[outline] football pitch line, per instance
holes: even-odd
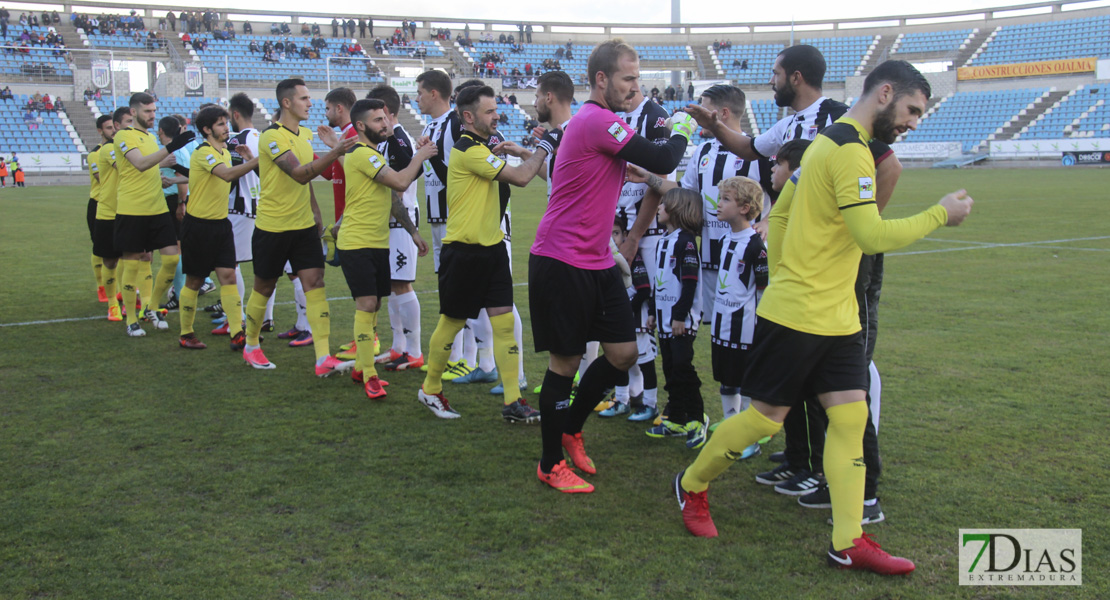
[[[95,316],[67,318],[8,323],[0,323],[0,328],[5,327],[11,327],[41,325],[57,324],[59,323],[103,320],[107,317],[103,315]],[[344,300],[349,300],[351,296],[345,296],[326,298],[330,302]],[[438,293],[438,288],[433,290],[415,291],[418,295]],[[294,304],[294,301],[285,301],[283,302],[275,302],[275,306]],[[527,282],[514,283],[513,287],[527,286]]]
[[[986,249],[997,248],[1009,248],[1032,247],[1090,251],[1110,251],[1110,249],[1055,246],[1050,244],[1065,243],[1083,241],[1090,241],[1110,239],[1110,236],[1097,236],[1091,237],[1060,239],[1014,243],[993,243],[959,240],[950,240],[934,238],[923,238],[927,241],[961,244],[974,244],[967,246],[927,250],[887,253],[886,256],[904,256]]]
[[[959,247],[903,252],[886,253],[886,256],[906,256],[998,248],[1010,248],[1033,247],[1066,250],[1092,251],[1099,252],[1110,252],[1110,248],[1093,248],[1058,246],[1052,244],[1110,239],[1110,235],[1089,237],[1060,239],[1014,243],[995,243],[961,240],[951,240],[936,238],[923,238],[924,241],[961,244],[971,244]],[[0,323],[0,328],[41,325],[98,320],[105,319],[103,315],[67,318],[8,323]],[[415,292],[419,295],[438,293],[438,289]],[[328,302],[349,299],[349,296],[328,298]],[[275,305],[291,305],[293,301],[275,302]],[[513,283],[513,287],[527,286],[526,282]]]

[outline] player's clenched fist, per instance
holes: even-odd
[[[973,199],[967,194],[966,190],[962,189],[949,194],[942,198],[939,203],[947,212],[948,218],[946,226],[959,226],[969,214],[973,204]]]

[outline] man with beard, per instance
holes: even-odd
[[[848,110],[846,105],[821,95],[826,63],[820,51],[809,45],[797,45],[784,49],[776,58],[770,82],[778,107],[791,107],[796,113],[782,119],[767,131],[752,139],[722,121],[721,114],[701,107],[688,107],[688,111],[720,141],[721,145],[745,160],[773,157],[784,143],[794,140],[811,140]],[[799,502],[805,507],[828,508],[827,490],[823,486],[822,456],[825,438],[826,418],[818,403],[811,397],[797,410],[790,413],[784,426],[786,445],[779,467],[756,476],[756,482],[773,486],[776,492],[807,497]],[[877,338],[878,302],[881,291],[883,259],[882,254],[862,256],[857,283],[857,301],[862,308],[861,319],[865,329],[867,359],[870,364]],[[901,172],[901,164],[882,140],[873,139],[869,146],[876,166],[877,203],[880,213],[891,197]],[[864,458],[868,465],[866,522],[878,522],[884,518],[878,503],[877,488],[881,467],[875,425],[869,425],[865,433]],[[870,368],[872,388],[867,400],[877,408],[880,402],[878,370],[872,364]],[[766,239],[768,222],[765,218],[754,226]]]
[[[161,256],[161,264],[152,293],[148,295],[146,286],[141,295],[145,310],[144,317],[153,321],[157,329],[166,331],[165,311],[158,310],[152,299],[160,299],[173,282],[180,253],[173,218],[169,213],[161,185],[161,176],[157,168],[161,162],[194,138],[193,132],[178,133],[164,148],[159,149],[157,139],[148,130],[155,125],[156,101],[150,94],[136,93],[130,98],[129,107],[135,124],[115,134],[119,178],[114,236],[115,247],[121,254],[124,307],[132,306],[139,283],[141,262],[150,261],[150,252],[157,249]],[[128,313],[126,334],[130,337],[140,337],[146,334],[138,323],[139,311]]]
[[[506,209],[498,185],[502,182],[524,188],[542,168],[545,157],[554,151],[562,132],[555,130],[544,135],[536,152],[531,154],[512,142],[505,142],[492,150],[486,145],[496,129],[498,117],[494,90],[485,85],[465,87],[459,93],[456,100],[464,131],[454,147],[447,177],[447,221],[439,271],[440,319],[429,343],[428,372],[417,398],[439,418],[453,419],[459,417],[442,393],[442,378],[456,334],[485,308],[491,324],[495,360],[504,388],[503,418],[510,421],[535,422],[535,412],[519,395],[518,383],[512,375],[516,370],[520,348],[514,339],[513,296],[511,269],[500,226]],[[500,151],[524,159],[515,168],[497,156]]]
[[[759,317],[742,386],[752,397],[751,407],[723,422],[692,465],[674,478],[673,485],[686,528],[697,537],[716,537],[717,531],[708,510],[707,487],[754,442],[778,431],[793,405],[814,394],[828,413],[827,450],[824,460],[833,513],[833,533],[826,561],[831,567],[904,575],[914,570],[913,561],[888,555],[861,528],[865,472],[862,438],[868,415],[865,391],[869,384],[862,331],[853,287],[861,254],[893,250],[912,243],[944,225],[958,226],[970,212],[972,202],[964,189],[947,195],[930,209],[909,218],[884,221],[877,211],[873,159],[866,146],[873,137],[889,143],[899,134],[916,128],[932,91],[927,80],[906,61],[886,61],[866,78],[861,99],[846,115],[817,136],[803,158],[793,194],[783,195],[781,212],[787,219],[784,227],[774,230],[768,256],[772,275],[757,312]]]
[[[350,184],[347,190],[345,218],[337,239],[338,254],[344,275],[355,301],[354,332],[356,350],[355,379],[361,378],[365,393],[371,399],[383,398],[386,393],[375,369],[373,342],[380,299],[389,294],[391,283],[389,260],[390,243],[389,216],[399,221],[412,238],[422,257],[429,250],[417,231],[402,200],[392,192],[405,192],[421,172],[423,161],[438,152],[435,145],[429,143],[418,149],[411,162],[400,172],[393,170],[377,148],[390,137],[391,129],[385,103],[377,99],[365,99],[352,103],[350,116],[359,141],[346,156],[345,163]]]
[[[552,174],[553,192],[538,229],[529,260],[529,296],[535,351],[551,353],[540,396],[543,453],[536,475],[544,483],[564,493],[589,493],[595,488],[570,470],[562,455],[565,447],[576,467],[589,474],[597,473],[593,462],[585,453],[580,430],[606,390],[621,382],[638,357],[634,319],[623,278],[610,250],[611,229],[628,162],[654,173],[669,173],[676,168],[696,127],[687,114],[676,115],[668,142],[659,146],[636,133],[613,111],[630,111],[640,82],[639,60],[635,49],[617,38],[598,45],[588,59],[590,98],[571,120]],[[601,341],[604,355],[593,361],[581,379],[573,405],[569,401],[574,376],[588,341]]]

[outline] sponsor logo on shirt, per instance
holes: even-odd
[[[206,159],[209,165],[214,165],[216,164],[216,160],[214,156],[210,154],[206,156]]]
[[[617,142],[623,142],[626,137],[627,137],[628,133],[621,122],[614,122],[607,130],[610,135],[612,135]]]
[[[496,156],[491,154],[491,155],[487,156],[486,161],[488,163],[494,168],[500,168],[505,162]]]
[[[874,196],[874,185],[871,177],[858,177],[859,189],[859,199],[872,199]]]
[[[372,155],[369,157],[369,161],[372,166],[377,169],[381,169],[383,166],[381,159],[376,155]]]
[[[275,141],[271,141],[268,145],[269,148],[271,152],[271,154],[276,156],[279,152],[279,148],[277,142]]]
[[[120,142],[120,144],[119,145],[121,150],[125,153],[127,152],[127,144],[124,142]]]
[[[665,127],[666,123],[666,119],[663,117],[658,117],[656,122],[655,125],[656,128],[661,128]]]
[[[709,165],[710,161],[710,160],[709,156],[706,156],[702,158],[698,167],[703,169]]]

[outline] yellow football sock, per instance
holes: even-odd
[[[102,271],[103,267],[103,259],[95,255],[91,255],[91,262],[98,288],[104,287],[104,280]]]
[[[103,275],[105,291],[108,301],[109,307],[119,307],[119,303],[116,297],[117,293],[117,283],[116,279],[117,275],[117,268],[109,268],[105,266],[103,271]]]
[[[508,405],[520,399],[519,384],[515,376],[518,370],[520,349],[516,343],[514,333],[514,318],[512,312],[490,317],[490,321],[492,328],[494,357],[501,379],[504,390],[504,404]]]
[[[180,255],[161,255],[161,265],[154,286],[150,309],[157,310],[164,300],[167,290],[172,287],[176,272],[178,263],[180,259]]]
[[[252,346],[260,346],[260,335],[268,301],[268,297],[256,291],[252,291],[247,302],[246,311],[246,344]]]
[[[364,380],[377,375],[373,344],[377,320],[377,313],[356,310],[354,318],[354,338],[356,342],[356,370],[362,370]]]
[[[228,320],[229,330],[229,335],[233,337],[243,330],[242,309],[242,300],[239,295],[237,286],[233,284],[225,285],[221,284],[220,289],[220,293],[221,303],[223,307],[224,313]]]
[[[139,274],[140,266],[141,261],[120,259],[119,263],[122,273],[121,281],[123,285],[122,298],[123,296],[124,307],[127,311],[126,323],[130,325],[138,322],[139,311],[134,308],[137,290],[137,281]]]
[[[306,307],[307,318],[312,331],[314,348],[317,362],[330,355],[330,319],[329,304],[326,297],[326,291],[324,287],[305,291]]]
[[[428,368],[427,374],[422,389],[427,393],[434,394],[442,392],[442,375],[450,356],[455,336],[462,330],[466,323],[465,319],[455,319],[441,314],[440,319],[429,341],[429,348],[426,352]]]
[[[744,449],[755,443],[761,438],[773,435],[781,429],[783,423],[775,422],[753,408],[749,408],[722,422],[701,451],[694,463],[687,468],[681,482],[682,487],[687,491],[696,493],[705,491],[710,483],[737,460]]]
[[[183,336],[194,332],[195,313],[198,301],[198,291],[183,286],[180,293],[179,303],[181,336]]]
[[[136,278],[136,288],[142,303],[143,309],[151,309],[153,278],[152,262],[148,261],[140,261],[140,263]]]
[[[860,401],[826,408],[828,419],[824,459],[824,468],[832,505],[833,525],[832,541],[834,550],[842,550],[853,546],[853,541],[862,536],[861,522],[863,514],[864,491],[866,468],[863,458],[863,447],[862,440],[868,416],[866,402]]]

